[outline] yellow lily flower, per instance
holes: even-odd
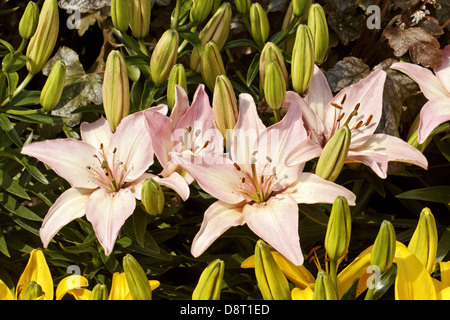
[[[0,300],[14,300],[14,296],[13,294],[6,284],[1,280],[0,281]]]

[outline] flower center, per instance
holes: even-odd
[[[112,193],[117,192],[121,189],[125,182],[125,179],[128,173],[126,166],[120,161],[116,160],[116,156],[117,148],[114,149],[113,152],[111,164],[107,161],[106,153],[102,143],[100,146],[101,156],[96,154],[92,157],[96,158],[100,165],[100,169],[95,168],[88,166],[87,169],[89,169],[92,175],[99,186],[106,189]]]

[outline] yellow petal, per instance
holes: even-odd
[[[81,287],[88,287],[88,281],[85,277],[78,275],[72,275],[67,277],[66,277],[60,281],[57,287],[56,292],[56,300],[60,300],[68,293],[72,294],[77,300],[82,300],[83,295],[90,290],[82,289]]]
[[[1,280],[0,281],[0,300],[14,300],[14,296],[11,291],[5,283]]]
[[[45,296],[45,300],[53,300],[54,294],[53,282],[51,274],[42,251],[38,249],[35,249],[31,252],[29,260],[18,282],[17,286],[16,295],[16,299],[20,300],[24,292],[30,281],[34,281],[42,287],[43,292]]]
[[[445,261],[447,262],[439,262],[440,269],[440,273],[441,281],[445,286],[450,286],[450,261]]]
[[[68,293],[72,295],[76,300],[88,300],[90,299],[91,291],[87,289],[83,288],[78,288],[80,289],[74,289],[69,291]]]
[[[254,268],[255,266],[255,256],[253,255],[245,259],[241,264],[241,268]]]
[[[397,271],[395,283],[395,300],[436,300],[436,290],[431,277],[423,265],[417,257],[407,249],[405,245],[397,241],[395,257],[394,261],[397,265]]]
[[[149,285],[150,283],[151,289],[152,291],[159,287],[160,283],[159,281],[155,280],[149,280]]]
[[[370,265],[370,257],[373,246],[372,245],[359,254],[348,266],[341,271],[337,277],[337,284],[339,296],[340,299],[345,292],[357,281],[359,281],[357,292],[357,296],[359,295],[367,289],[367,279],[371,274],[366,271]]]
[[[119,273],[117,272],[113,274],[112,284],[109,296],[109,300],[132,300],[131,297],[126,279],[125,273]]]
[[[291,293],[292,299],[293,300],[313,300],[314,294],[314,292],[311,287],[307,286],[306,288],[302,289],[298,288],[294,288]]]

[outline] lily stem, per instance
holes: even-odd
[[[339,297],[338,293],[337,284],[337,261],[333,260],[330,260],[330,275],[332,283],[336,293],[336,296]]]
[[[279,109],[273,109],[274,119],[275,117],[275,122],[277,123],[279,122],[281,118],[280,111]]]
[[[34,76],[34,74],[30,73],[28,73],[28,74],[24,80],[22,82],[16,89],[12,95],[11,98],[9,97],[4,100],[0,106],[1,107],[3,107],[4,106],[14,98],[27,86]]]

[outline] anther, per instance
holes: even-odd
[[[368,126],[373,118],[373,115],[370,115],[365,123],[365,126]]]
[[[239,171],[241,171],[241,170],[240,166],[236,163],[233,163],[234,167]]]
[[[345,115],[345,113],[343,113],[340,115],[339,116],[336,121],[338,122],[342,120]]]
[[[342,106],[345,102],[346,98],[346,94],[345,93],[341,102],[341,104]]]
[[[343,108],[343,107],[335,103],[330,103],[332,106],[340,110],[344,109]]]
[[[114,148],[113,153],[116,153],[117,152],[117,148]]]
[[[363,121],[359,121],[356,125],[354,129],[356,130],[360,128],[363,124]]]
[[[356,111],[358,111],[360,106],[360,102],[359,104],[358,102],[354,109]]]
[[[201,131],[201,129],[197,129],[195,132],[195,137],[198,137],[200,135]]]
[[[269,162],[272,162],[272,159],[268,156],[266,156],[266,160]]]

